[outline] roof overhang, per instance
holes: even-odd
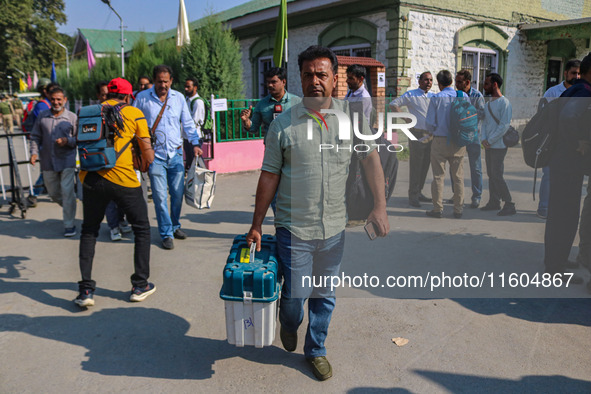
[[[591,18],[582,18],[580,19],[575,19],[529,24],[521,24],[517,27],[527,36],[528,40],[541,40],[564,39],[591,39]]]

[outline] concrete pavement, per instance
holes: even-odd
[[[79,238],[63,239],[60,208],[42,196],[38,207],[29,210],[26,220],[8,217],[6,204],[0,210],[0,393],[147,392],[151,393],[236,392],[410,392],[591,392],[591,302],[583,286],[571,287],[568,299],[472,298],[470,292],[458,298],[423,295],[411,298],[381,289],[341,289],[326,345],[334,371],[332,380],[317,382],[304,360],[302,347],[306,320],[299,331],[300,343],[294,354],[283,351],[278,332],[273,346],[261,349],[233,347],[226,342],[224,307],[219,297],[222,270],[234,235],[247,232],[251,220],[257,179],[257,172],[219,176],[213,209],[200,211],[183,206],[182,226],[190,238],[176,242],[174,251],[161,250],[152,203],[148,204],[152,229],[151,278],[158,291],[142,303],[128,303],[133,247],[131,238],[112,244],[105,223],[97,247],[93,274],[97,283],[96,306],[83,311],[73,304],[79,277],[77,258]],[[451,219],[451,206],[447,206],[445,219],[428,219],[423,212],[432,206],[416,209],[407,206],[408,162],[401,162],[396,188],[388,207],[392,231],[387,238],[370,242],[360,227],[347,230],[347,242],[342,271],[357,275],[368,272],[385,275],[419,266],[442,270],[460,260],[460,268],[478,261],[497,274],[504,270],[533,273],[542,269],[544,222],[534,216],[537,203],[531,200],[532,172],[522,162],[520,149],[510,149],[505,171],[519,214],[506,218],[466,207],[463,220]],[[408,338],[410,343],[398,348],[390,339],[397,337]],[[273,232],[269,216],[263,231]],[[589,273],[580,268],[576,272],[589,280]],[[81,203],[76,216],[81,219]],[[448,186],[444,196],[452,195]],[[469,179],[466,190],[469,202]]]

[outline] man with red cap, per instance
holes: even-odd
[[[132,289],[129,301],[142,301],[156,290],[154,284],[149,282],[150,238],[150,227],[147,211],[147,206],[134,168],[130,141],[134,138],[140,147],[142,158],[149,162],[153,161],[154,152],[151,146],[148,126],[144,115],[141,110],[128,105],[133,96],[132,85],[124,79],[116,78],[109,82],[107,99],[102,106],[111,106],[115,112],[120,114],[124,128],[117,127],[119,134],[114,136],[114,147],[118,155],[115,167],[94,172],[81,171],[80,176],[83,183],[83,221],[80,241],[79,260],[82,279],[79,283],[79,296],[73,301],[81,307],[94,306],[95,281],[91,279],[92,265],[99,228],[109,202],[114,201],[124,212],[132,226],[135,237],[134,273],[131,277]]]

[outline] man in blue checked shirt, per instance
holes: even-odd
[[[174,249],[173,238],[184,239],[188,236],[181,230],[179,221],[183,198],[184,188],[183,139],[181,132],[181,123],[188,139],[191,143],[196,156],[202,156],[201,142],[183,94],[172,89],[173,76],[172,69],[166,65],[158,65],[153,68],[153,87],[138,94],[134,106],[143,111],[150,126],[155,139],[155,158],[149,169],[153,200],[155,205],[159,231],[164,249]],[[153,127],[162,109],[165,104],[161,119],[155,128]],[[169,214],[167,199],[167,189],[171,199],[171,208]]]
[[[470,170],[472,195],[470,208],[478,208],[480,204],[483,186],[480,136],[476,135],[472,143],[466,146]],[[456,75],[455,85],[457,90],[462,91],[468,95],[472,104],[478,110],[479,126],[479,135],[482,121],[485,115],[484,110],[485,103],[484,98],[481,92],[471,86],[472,75],[470,71],[466,69],[461,69]]]

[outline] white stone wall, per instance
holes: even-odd
[[[332,23],[324,23],[320,24],[293,29],[289,29],[288,54],[289,59],[288,64],[288,90],[292,93],[302,97],[301,83],[297,59],[299,54],[311,45],[318,45],[318,35]]]
[[[456,68],[456,55],[454,51],[454,38],[455,34],[461,27],[470,23],[470,21],[450,17],[412,11],[409,11],[409,21],[412,22],[412,29],[408,34],[408,38],[412,44],[412,48],[408,52],[411,63],[411,67],[406,76],[411,77],[411,89],[417,88],[418,84],[416,76],[425,71],[431,71],[435,80],[435,75],[440,71],[445,69],[449,70],[453,74]],[[440,92],[435,81],[434,81],[432,92]]]
[[[376,60],[381,61],[387,68],[388,66],[386,56],[386,52],[388,48],[388,41],[386,38],[386,34],[389,30],[389,21],[388,23],[386,12],[381,12],[379,13],[361,17],[359,18],[370,22],[377,26],[376,58]]]
[[[586,39],[574,39],[572,40],[576,47],[576,58],[580,60],[582,60],[589,52],[589,48],[586,47]]]
[[[334,23],[332,20],[331,22],[296,28],[289,30],[288,55],[288,90],[297,95],[302,95],[298,64],[297,61],[298,54],[304,50],[309,46],[318,44],[318,37],[322,31]],[[387,66],[385,55],[388,45],[386,33],[390,27],[386,18],[386,12],[378,13],[359,17],[377,26],[376,59]],[[244,91],[246,98],[251,98],[256,96],[259,92],[252,92],[252,80],[253,66],[250,62],[249,58],[250,48],[253,43],[257,41],[258,37],[240,40],[240,44],[242,53],[243,74],[245,90]]]
[[[508,43],[508,48],[509,53],[507,61],[507,69],[504,82],[504,94],[511,101],[513,109],[513,124],[516,126],[523,124],[535,114],[540,99],[543,95],[545,82],[546,53],[547,49],[546,45],[544,41],[527,41],[526,37],[514,28],[505,28],[504,31],[509,34]]]
[[[533,41],[529,42],[523,37],[517,34],[517,28],[499,26],[508,36],[508,48],[509,52],[505,80],[505,94],[513,104],[513,120],[518,125],[522,119],[531,117],[536,108],[539,97],[543,94],[546,51],[545,43],[540,41]],[[411,90],[418,87],[416,75],[428,70],[432,72],[434,77],[438,71],[445,69],[455,72],[457,59],[454,47],[455,34],[461,27],[474,23],[474,21],[451,17],[411,11],[408,18],[414,24],[408,36],[412,43],[412,48],[409,52],[411,67],[408,75],[411,79]],[[432,92],[439,91],[435,80]]]
[[[252,80],[251,76],[253,72],[253,66],[250,61],[250,48],[257,38],[250,38],[239,41],[241,53],[241,58],[243,69],[243,75],[244,97],[247,98],[253,98],[252,85]]]

